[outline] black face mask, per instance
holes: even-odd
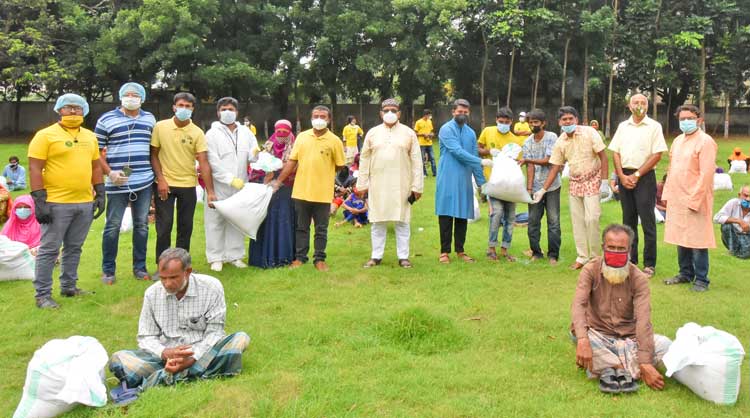
[[[468,122],[468,115],[462,114],[454,116],[454,121],[460,125],[462,125]]]
[[[531,129],[534,134],[538,133],[542,131],[542,127],[540,126],[532,126]]]

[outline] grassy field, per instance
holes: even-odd
[[[560,265],[551,268],[546,262],[530,263],[521,253],[529,247],[525,228],[516,228],[511,252],[519,257],[519,262],[491,264],[482,258],[487,244],[487,209],[482,206],[482,219],[468,227],[467,252],[480,260],[475,264],[438,265],[439,237],[433,202],[435,182],[431,176],[426,183],[425,198],[416,204],[412,224],[412,257],[415,267],[407,271],[396,267],[394,238],[391,230],[384,265],[367,271],[359,267],[370,257],[369,229],[331,228],[328,249],[331,272],[318,273],[309,265],[297,270],[238,270],[230,266],[216,276],[224,283],[228,307],[226,332],[244,330],[254,339],[244,356],[242,375],[230,379],[196,382],[148,391],[126,410],[110,406],[101,409],[77,408],[69,416],[187,417],[298,416],[566,417],[663,416],[717,417],[750,415],[747,365],[743,366],[742,392],[736,407],[722,407],[706,402],[670,378],[663,393],[645,388],[631,396],[607,396],[575,366],[575,350],[569,339],[570,306],[578,274],[566,268],[575,258],[567,198],[563,199],[562,217],[563,243]],[[146,284],[130,277],[131,234],[121,235],[118,284],[106,287],[99,282],[103,217],[95,222],[87,240],[79,272],[79,286],[97,294],[79,299],[58,299],[63,308],[53,312],[35,308],[31,281],[0,282],[1,343],[0,402],[3,417],[11,415],[21,396],[27,365],[35,350],[52,338],[87,335],[96,337],[109,352],[135,347],[138,317]],[[689,321],[711,325],[737,335],[745,345],[750,339],[746,295],[750,293],[747,261],[734,259],[722,247],[710,251],[711,291],[694,295],[687,286],[667,287],[660,281],[677,273],[676,248],[661,242],[664,226],[660,224],[657,273],[652,283],[653,329],[673,339],[676,329]],[[199,204],[192,246],[195,270],[206,274],[202,209]],[[750,137],[719,141],[719,166],[726,167],[725,159],[735,145],[750,150]],[[622,220],[619,203],[604,204],[601,225]],[[734,176],[735,191],[715,194],[715,210],[735,194],[747,177]],[[1,145],[0,157],[18,154],[25,166],[25,145]],[[148,255],[151,267],[155,234],[152,225]],[[659,178],[666,168],[667,156],[658,167]],[[54,296],[60,288],[56,278]]]

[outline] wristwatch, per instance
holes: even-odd
[[[634,176],[638,179],[640,178],[641,174],[638,170],[634,173]]]

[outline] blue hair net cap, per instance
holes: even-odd
[[[142,102],[146,100],[146,92],[143,86],[137,83],[133,82],[129,82],[122,85],[118,93],[120,98],[124,97],[128,92],[134,92],[140,96]]]
[[[67,105],[73,105],[78,106],[83,108],[83,112],[85,117],[89,112],[89,106],[85,99],[77,94],[68,93],[58,97],[54,109],[57,114],[61,108]]]

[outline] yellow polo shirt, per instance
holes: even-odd
[[[434,129],[433,124],[431,119],[426,119],[420,118],[415,122],[414,131],[416,132],[420,146],[431,146],[433,143],[433,139],[430,137],[421,136],[423,135],[434,134]]]
[[[292,194],[292,198],[310,202],[325,203],[330,203],[334,196],[334,186],[336,167],[345,165],[344,152],[342,142],[339,137],[334,134],[329,130],[319,137],[315,136],[312,129],[299,133],[292,149],[289,159],[298,162]]]
[[[159,149],[158,156],[162,169],[163,174],[169,186],[176,187],[194,187],[198,184],[195,164],[196,154],[208,151],[204,132],[192,122],[183,127],[178,127],[172,118],[157,122],[153,130],[150,145]]]
[[[527,122],[516,122],[513,127],[513,131],[516,132],[531,132],[531,128],[529,123]]]
[[[65,128],[57,123],[37,132],[29,144],[28,157],[46,161],[42,174],[44,187],[47,191],[47,201],[54,203],[84,203],[93,201],[92,182],[92,161],[99,160],[98,142],[93,132],[83,127],[75,130]]]
[[[347,147],[357,147],[357,136],[359,135],[364,136],[364,132],[363,132],[362,128],[357,125],[349,124],[343,128],[342,135],[344,139],[345,143]]]
[[[485,148],[489,150],[496,149],[501,150],[506,144],[515,143],[521,146],[523,146],[525,138],[517,136],[510,131],[504,134],[499,132],[496,126],[491,126],[484,129],[481,133],[477,142]],[[491,168],[485,166],[484,171],[485,177],[488,178],[491,172]],[[489,159],[490,157],[483,157]]]

